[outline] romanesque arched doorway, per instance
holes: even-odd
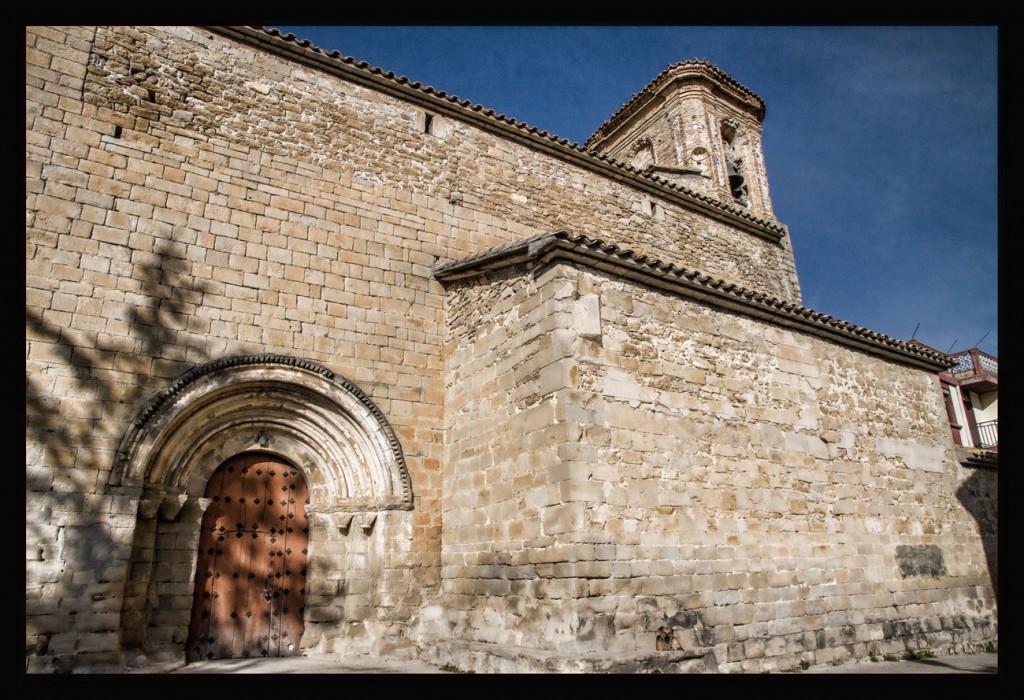
[[[305,508],[308,503],[308,488],[299,470],[278,457],[262,453],[243,453],[227,460],[210,477],[203,496],[211,501],[203,517],[199,542],[194,596],[186,650],[189,661],[216,658],[297,656],[303,628],[309,528]]]
[[[121,640],[126,653],[189,660],[213,656],[296,654],[328,643],[353,629],[341,615],[348,604],[357,623],[366,613],[346,580],[372,590],[383,575],[383,560],[391,544],[368,549],[370,532],[385,541],[390,511],[411,511],[413,502],[411,483],[398,438],[375,403],[353,383],[314,361],[275,355],[247,355],[224,358],[191,369],[148,400],[125,433],[111,471],[108,489],[138,507],[121,615]],[[297,618],[282,648],[254,646],[252,640],[241,642],[208,641],[211,634],[193,629],[193,599],[197,569],[202,577],[211,569],[196,553],[219,547],[198,541],[210,528],[203,523],[208,510],[215,507],[216,471],[235,467],[242,454],[251,459],[274,459],[300,474],[310,502],[303,516],[309,518],[309,578],[304,588],[318,591],[294,606],[306,614]],[[234,514],[217,523],[218,537],[252,539],[252,523]],[[254,610],[233,607],[224,614],[239,626],[238,616]],[[227,576],[266,576],[262,572],[225,569]],[[267,537],[278,537],[277,526],[264,524]]]

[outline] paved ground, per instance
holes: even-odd
[[[881,659],[875,663],[868,660],[835,666],[827,665],[810,668],[798,673],[805,674],[981,674],[998,674],[998,655],[994,653],[980,653],[976,654],[937,656],[935,658],[892,662]]]
[[[369,658],[342,658],[331,656],[315,656],[268,659],[230,659],[202,662],[181,667],[172,665],[154,666],[130,670],[129,673],[224,674],[440,674],[447,673],[427,662]],[[912,661],[861,661],[834,666],[830,665],[813,667],[793,674],[998,674],[998,657],[996,653],[942,656]]]
[[[128,673],[221,674],[439,674],[447,673],[437,667],[422,661],[359,657],[342,658],[329,655],[317,655],[308,657],[289,657],[265,659],[224,659],[201,662],[177,667],[168,665],[134,669]]]

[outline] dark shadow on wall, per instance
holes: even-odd
[[[961,503],[975,519],[982,542],[997,606],[999,593],[998,588],[998,470],[996,465],[975,466],[968,477],[957,490],[957,496]]]
[[[71,601],[71,612],[58,611],[54,621],[44,624],[26,649],[27,656],[47,656],[51,634],[75,630],[74,604],[91,590],[92,599],[115,596],[124,576],[116,539],[108,523],[54,525],[50,509],[87,510],[86,496],[103,493],[121,435],[152,393],[192,367],[210,359],[199,334],[184,334],[183,330],[202,332],[194,317],[209,286],[193,279],[189,271],[191,263],[171,254],[176,243],[159,244],[149,266],[135,265],[132,290],[146,299],[145,305],[126,309],[116,319],[128,324],[123,333],[82,330],[49,323],[38,308],[26,309],[26,334],[30,342],[50,345],[41,360],[29,360],[26,374],[27,492],[48,492],[50,497],[39,513],[28,513],[25,542],[37,552],[29,557],[29,574],[33,588],[26,591],[30,602],[36,587],[49,588],[48,599]],[[53,670],[65,670],[56,656]],[[113,629],[89,629],[93,632],[117,632]]]
[[[71,370],[70,386],[45,387],[46,377],[27,375],[26,419],[28,436],[44,451],[42,463],[63,472],[73,466],[76,470],[77,482],[53,489],[29,477],[28,489],[93,493],[96,489],[95,474],[90,477],[83,473],[109,469],[113,454],[111,448],[122,436],[110,434],[107,425],[131,420],[151,393],[163,387],[172,378],[211,358],[201,344],[184,341],[180,332],[186,330],[209,287],[194,280],[189,273],[190,262],[167,254],[169,243],[155,252],[155,266],[136,266],[135,280],[139,283],[138,293],[148,298],[147,305],[128,309],[126,316],[129,328],[126,336],[62,327],[46,321],[38,309],[27,309],[27,327],[33,341],[50,344],[53,354]]]

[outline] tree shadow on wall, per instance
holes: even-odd
[[[93,601],[117,594],[96,585],[123,580],[127,547],[108,522],[64,522],[50,511],[66,507],[72,512],[84,510],[83,495],[103,493],[123,433],[147,399],[174,377],[209,359],[195,313],[209,287],[192,279],[188,262],[172,254],[174,243],[167,242],[157,248],[147,266],[135,265],[133,278],[120,278],[119,288],[128,288],[128,297],[106,307],[101,331],[58,325],[36,308],[26,308],[26,338],[34,348],[26,364],[26,493],[50,493],[48,500],[33,502],[29,496],[26,517],[27,573],[26,600],[31,617],[33,600],[43,597],[59,602],[54,616],[34,617],[26,643],[26,669],[34,671],[69,671],[70,658],[50,648],[51,635],[76,629],[75,604],[91,586]],[[116,632],[117,622],[109,630],[90,627],[89,632]],[[63,611],[62,600],[72,601],[67,612]],[[132,307],[133,298],[144,303]]]
[[[173,378],[210,358],[196,329],[195,313],[209,287],[194,280],[189,273],[189,262],[171,254],[172,242],[158,247],[149,266],[136,265],[131,290],[145,305],[131,307],[130,297],[109,313],[103,332],[59,326],[45,319],[39,309],[26,309],[26,334],[31,343],[49,346],[26,364],[26,492],[51,492],[53,506],[81,500],[83,494],[103,494],[122,434],[149,397]],[[41,578],[32,575],[33,585],[58,586],[57,596],[74,596],[69,570],[84,584],[114,579],[118,545],[109,524],[103,522],[62,526],[50,521],[48,504],[40,515],[26,514],[26,544],[37,549],[29,559],[38,562]],[[45,654],[48,635],[41,635],[30,653]],[[62,560],[55,573],[47,560]]]
[[[970,475],[957,490],[957,496],[961,503],[975,519],[982,542],[992,586],[998,607],[998,495],[998,471],[995,465],[975,467]]]
[[[30,364],[26,379],[26,425],[29,438],[43,454],[34,461],[56,470],[55,478],[70,479],[71,483],[51,486],[40,482],[44,475],[29,475],[28,489],[92,493],[97,491],[96,473],[109,470],[124,429],[150,395],[193,366],[210,360],[204,345],[189,341],[190,322],[209,287],[189,275],[190,262],[169,254],[170,242],[156,249],[153,266],[136,265],[137,296],[145,297],[145,306],[126,307],[122,318],[108,318],[107,329],[114,327],[114,332],[83,330],[48,323],[38,309],[27,309],[27,330],[33,342],[48,344],[53,358]],[[31,373],[35,363],[45,366],[39,376]],[[126,322],[127,332],[116,333],[119,320]]]

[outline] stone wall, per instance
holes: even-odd
[[[517,645],[523,659],[549,651],[572,655],[656,654],[655,631],[668,624],[690,658],[713,658],[719,672],[760,672],[924,649],[973,650],[994,638],[996,619],[987,552],[994,540],[994,514],[979,512],[977,477],[956,460],[942,416],[936,375],[629,282],[563,265],[452,286],[449,387],[467,410],[487,407],[452,433],[452,492],[445,502],[458,503],[459,528],[444,531],[447,590],[487,592],[459,606],[457,637],[492,645]],[[497,428],[511,417],[528,419],[518,395],[519,360],[538,365],[534,348],[553,347],[532,386],[535,440],[519,440]],[[511,380],[511,399],[503,404],[494,378]],[[542,337],[519,347],[519,330],[530,328]],[[464,445],[478,446],[473,460],[459,458]],[[499,504],[493,501],[494,483],[505,489]]]
[[[173,134],[184,156],[200,157],[206,140],[242,154],[253,150],[263,154],[263,163],[284,159],[283,171],[263,170],[257,180],[274,182],[281,190],[255,197],[244,207],[238,198],[220,204],[254,215],[225,223],[244,227],[247,218],[260,230],[261,215],[274,218],[259,205],[305,214],[310,224],[332,216],[327,211],[340,209],[329,194],[316,203],[316,190],[283,184],[308,177],[315,188],[321,169],[350,174],[354,182],[343,180],[330,189],[381,187],[374,209],[403,209],[397,203],[413,199],[424,222],[394,222],[426,234],[413,236],[422,244],[430,240],[453,250],[428,249],[440,261],[527,234],[567,227],[584,234],[613,236],[638,250],[697,268],[789,300],[799,293],[788,243],[776,245],[666,202],[659,202],[660,216],[646,216],[650,198],[634,189],[456,120],[434,116],[426,133],[422,108],[290,63],[273,54],[260,55],[211,38],[199,30],[182,30],[171,36],[122,30],[106,42],[102,31],[93,56],[86,101],[114,112],[103,115],[117,124],[119,115],[134,115],[139,131]],[[193,200],[190,182],[180,192],[166,191]],[[431,218],[445,225],[430,226]]]
[[[559,392],[569,385],[564,352],[564,330],[571,322],[557,286],[544,277],[535,281],[505,274],[481,284],[457,285],[449,298],[447,370],[446,424],[450,437],[445,463],[445,493],[443,499],[443,602],[456,639],[466,638],[489,643],[539,645],[533,635],[546,633],[551,641],[577,640],[572,612],[579,591],[565,579],[552,575],[553,561],[570,559],[559,542],[578,527],[575,505],[563,505],[558,489],[559,475],[566,469],[564,443],[578,438],[574,424],[566,419]]]
[[[396,620],[413,620],[425,594],[436,588],[440,572],[441,346],[442,298],[429,265],[464,242],[450,237],[453,227],[469,239],[487,228],[473,213],[361,178],[354,167],[324,167],[307,150],[294,157],[262,148],[267,142],[243,141],[228,117],[190,118],[161,80],[187,75],[195,81],[181,94],[200,115],[216,105],[220,78],[293,74],[298,85],[320,82],[321,93],[340,94],[338,83],[273,57],[254,64],[256,55],[199,30],[43,27],[27,32],[27,514],[27,645],[33,670],[44,670],[59,655],[59,668],[113,661],[119,648],[119,618],[139,498],[106,496],[105,489],[119,442],[149,396],[195,365],[227,355],[268,352],[315,359],[357,383],[385,413],[404,449],[418,506],[393,542],[377,538],[367,558],[351,557],[361,530],[352,533],[345,551],[357,573],[369,561],[377,567],[371,578],[348,582],[346,605],[385,630]],[[76,549],[65,544],[68,527],[103,527],[114,517],[109,535],[125,549],[110,548],[117,570],[80,571]],[[264,124],[280,118],[259,92],[252,92],[247,106],[235,105],[236,121]],[[173,582],[157,577],[127,594],[154,598]],[[347,122],[350,131],[363,133],[376,117],[372,110]],[[341,625],[321,635],[330,650]],[[353,596],[371,594],[372,613]],[[336,566],[323,576],[337,585]]]

